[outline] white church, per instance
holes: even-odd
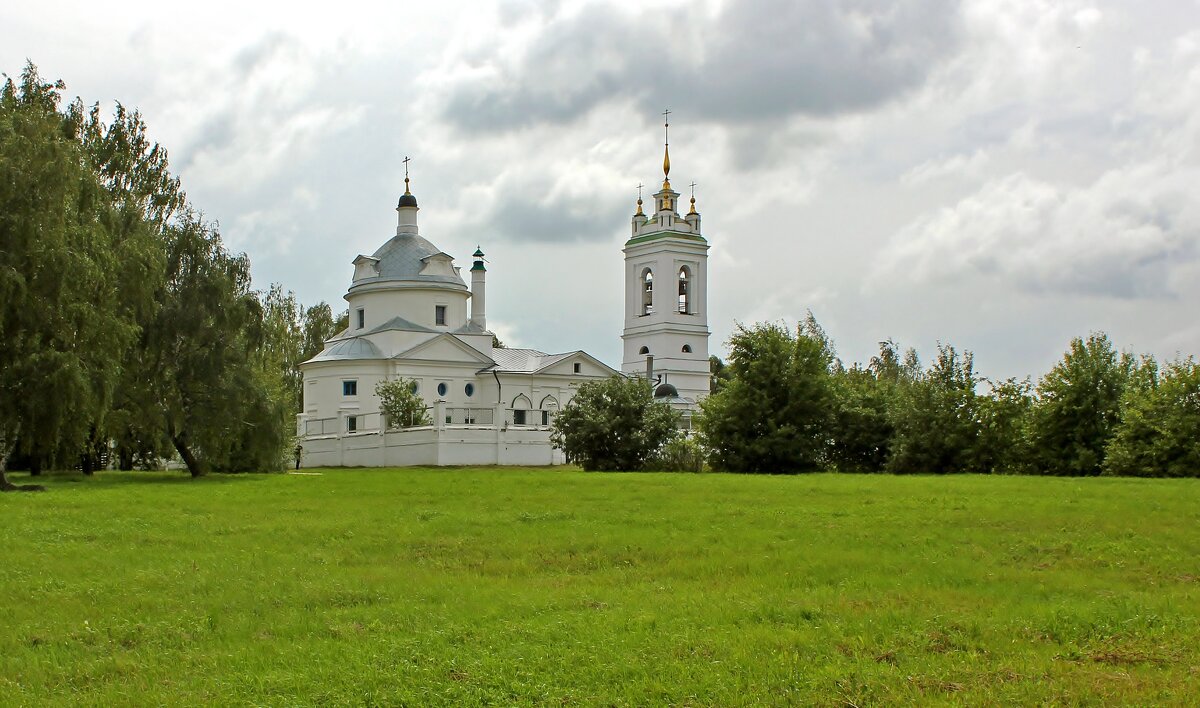
[[[556,413],[569,403],[580,383],[618,375],[645,377],[658,399],[681,411],[685,421],[709,390],[707,299],[707,242],[703,237],[693,195],[687,215],[679,215],[679,194],[671,188],[669,152],[664,149],[664,180],[650,215],[644,213],[640,195],[625,250],[625,316],[621,372],[583,351],[550,354],[532,349],[495,347],[486,320],[486,268],[482,249],[473,253],[469,288],[452,257],[418,233],[418,204],[406,172],[405,190],[398,203],[396,233],[372,254],[355,257],[353,276],[346,295],[350,316],[348,328],[326,341],[322,352],[303,364],[303,411],[297,419],[305,466],[508,465],[548,465],[565,463],[563,453],[550,444],[550,427]],[[431,425],[394,428],[382,417],[374,390],[378,382],[401,377],[413,380],[430,413]]]

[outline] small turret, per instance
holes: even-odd
[[[687,223],[691,224],[692,228],[696,233],[700,233],[700,215],[696,209],[695,187],[696,183],[693,181],[690,186],[691,190],[690,203],[690,210],[684,218]]]
[[[486,271],[484,254],[479,246],[473,254],[474,260],[471,270],[471,314],[470,321],[482,329],[486,329],[485,301]]]
[[[639,228],[647,223],[648,219],[643,210],[642,190],[644,185],[639,182],[638,189],[637,209],[632,218],[632,232],[635,237]]]

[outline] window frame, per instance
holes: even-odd
[[[357,386],[358,380],[356,379],[343,379],[342,382],[343,389],[342,396],[343,398],[354,397],[358,396]]]
[[[435,305],[435,326],[448,326],[447,323],[448,320],[447,315],[448,305]]]

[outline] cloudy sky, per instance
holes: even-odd
[[[405,155],[410,156],[422,234],[466,264],[477,243],[490,257],[488,322],[508,343],[556,352],[581,348],[619,365],[622,253],[639,182],[654,184],[661,174],[661,111],[672,109],[672,178],[677,187],[693,182],[710,244],[710,325],[717,354],[736,322],[798,319],[811,308],[846,360],[866,361],[889,336],[929,357],[938,340],[974,351],[981,374],[996,377],[1040,375],[1060,357],[1070,337],[1104,329],[1123,348],[1168,357],[1200,351],[1200,0],[812,0],[586,2],[345,2],[317,6],[238,2],[101,4],[44,0],[0,9],[0,70],[15,76],[28,58],[85,100],[139,108],[195,203],[220,224],[229,244],[250,254],[259,287],[278,281],[308,304],[323,299],[341,307],[356,254],[372,252],[392,235]]]

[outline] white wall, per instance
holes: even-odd
[[[370,284],[354,288],[345,296],[350,310],[350,335],[366,331],[398,316],[417,324],[440,331],[452,331],[463,326],[468,321],[467,304],[470,294],[465,288],[461,289],[429,287],[400,287],[385,282]],[[435,324],[435,309],[436,305],[445,305],[447,309],[446,325]],[[361,331],[357,327],[357,316],[356,311],[361,308],[365,311],[365,326]]]
[[[303,441],[302,467],[328,467],[351,466],[373,467],[398,466],[509,465],[534,466],[561,464],[565,462],[561,451],[553,448],[549,441],[549,431],[544,429],[447,428],[441,431],[433,427],[311,439]]]

